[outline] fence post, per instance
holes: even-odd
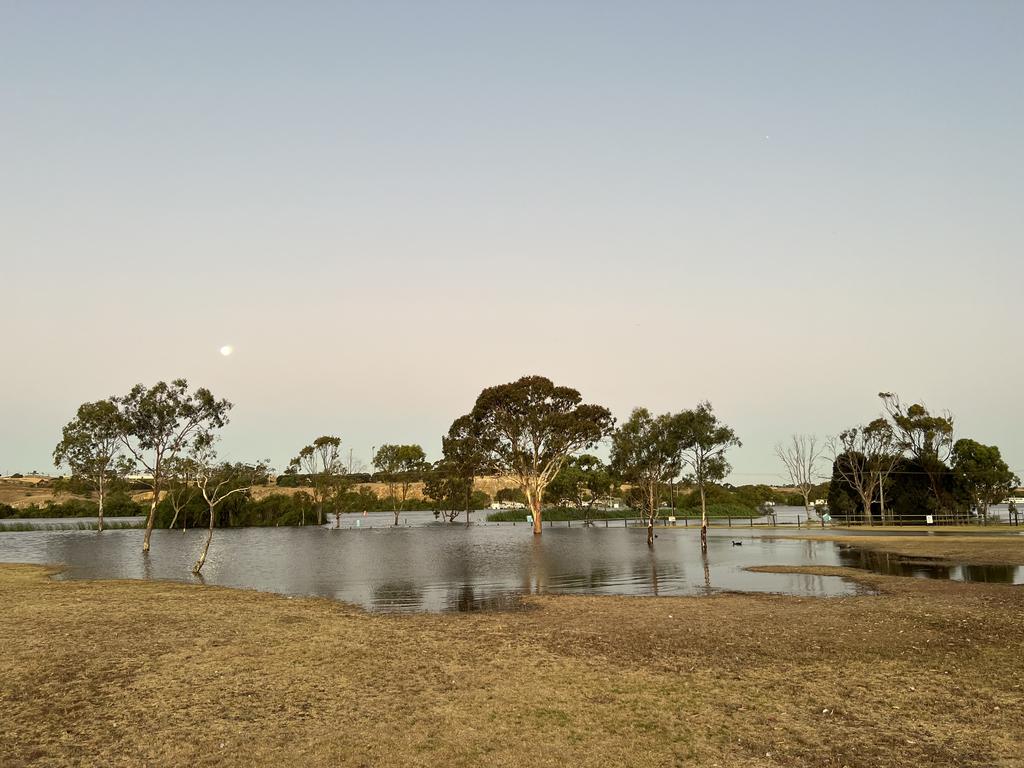
[[[801,518],[799,514],[798,513],[797,519],[798,529],[801,527]]]

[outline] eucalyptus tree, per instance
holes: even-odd
[[[908,452],[918,463],[928,477],[934,501],[938,510],[942,509],[947,501],[942,489],[942,479],[948,468],[946,463],[951,459],[954,442],[954,420],[952,414],[947,411],[937,415],[931,413],[923,403],[904,404],[896,393],[880,392],[879,396],[892,423],[893,431],[901,450]]]
[[[953,469],[965,491],[970,495],[972,503],[983,520],[987,521],[989,507],[1006,499],[1021,482],[1002,458],[999,448],[995,446],[987,446],[970,439],[960,439],[954,444],[952,452]]]
[[[725,455],[728,449],[742,445],[732,428],[719,421],[713,412],[710,402],[705,401],[698,404],[696,408],[682,412],[674,417],[681,454],[682,463],[690,469],[689,478],[697,486],[701,502],[701,551],[707,551],[707,520],[706,489],[709,484],[723,480],[731,469]]]
[[[259,480],[267,476],[269,469],[267,461],[261,461],[254,465],[234,464],[218,461],[212,438],[204,434],[197,441],[195,448],[196,482],[208,509],[208,532],[202,549],[192,569],[193,573],[198,575],[205,564],[212,541],[216,515],[216,508],[233,495],[240,494],[249,494],[252,486]]]
[[[511,383],[490,387],[482,391],[469,415],[473,432],[478,437],[489,466],[495,471],[512,477],[526,496],[533,518],[534,534],[542,534],[542,508],[545,490],[570,455],[591,448],[613,431],[615,421],[609,410],[602,406],[582,403],[582,397],[576,389],[555,385],[546,377],[528,376]]]
[[[811,508],[811,494],[817,480],[821,477],[818,467],[825,454],[825,446],[819,443],[815,435],[793,434],[787,444],[777,443],[775,447],[776,454],[786,469],[790,482],[800,493],[804,501],[805,510],[810,516]]]
[[[568,459],[548,487],[548,494],[557,498],[569,501],[572,506],[584,514],[584,523],[589,525],[591,511],[598,500],[612,491],[614,482],[607,466],[596,456],[589,454],[582,454]]]
[[[341,488],[341,482],[347,470],[340,456],[341,438],[325,435],[317,438],[309,445],[302,448],[289,464],[289,470],[305,473],[311,481],[314,501],[317,511],[318,526],[323,524],[324,504],[338,493]],[[303,507],[301,521],[301,525],[305,526],[305,508]]]
[[[481,439],[474,429],[474,423],[470,417],[462,416],[455,420],[442,440],[442,450],[443,454],[442,467],[449,477],[449,489],[461,494],[466,515],[466,522],[469,523],[472,510],[472,497],[476,477],[486,471],[489,465],[489,457]]]
[[[182,533],[187,529],[187,509],[190,503],[199,494],[198,481],[197,477],[199,468],[197,460],[191,456],[175,456],[165,461],[166,479],[166,488],[163,498],[170,504],[173,514],[171,521],[167,528],[173,529],[180,515],[182,519]]]
[[[395,527],[399,524],[400,510],[404,508],[411,484],[420,479],[427,468],[426,455],[421,446],[413,445],[384,444],[380,447],[373,458],[374,467],[385,475],[385,481],[388,485],[392,502]],[[396,503],[399,489],[401,494],[401,506]]]
[[[886,479],[899,463],[901,456],[901,446],[890,425],[884,418],[878,418],[866,425],[854,427],[843,431],[838,437],[830,443],[833,456],[833,473],[853,490],[862,505],[865,523],[871,525],[873,521],[871,509],[877,491],[881,497]],[[883,522],[885,517],[883,501]]]
[[[143,544],[143,553],[149,552],[156,511],[166,481],[166,462],[179,454],[200,436],[209,436],[228,423],[228,412],[234,406],[226,399],[217,400],[207,388],[199,388],[190,393],[186,379],[176,379],[169,383],[161,381],[151,387],[138,384],[125,396],[112,399],[119,409],[121,425],[121,439],[128,453],[149,475],[147,479],[153,494],[147,520]]]
[[[652,547],[654,542],[654,526],[659,512],[660,489],[680,475],[682,464],[677,417],[667,414],[654,416],[645,408],[637,408],[632,411],[630,418],[617,429],[612,436],[610,463],[611,470],[617,479],[632,486],[647,526],[647,544]]]
[[[442,459],[436,462],[426,474],[424,484],[424,495],[433,502],[436,517],[443,515],[446,521],[450,523],[455,522],[464,510],[467,514],[467,523],[469,519],[469,508],[471,503],[473,484],[471,479],[467,479],[450,460]]]
[[[102,532],[104,525],[104,502],[111,482],[131,471],[132,464],[122,453],[122,425],[117,405],[109,399],[82,404],[78,409],[75,418],[63,427],[61,440],[53,451],[54,466],[68,465],[73,477],[85,482],[98,492],[98,531]]]

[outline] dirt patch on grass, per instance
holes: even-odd
[[[726,594],[703,598],[529,597],[522,602],[531,610],[484,614],[380,615],[322,599],[294,599],[247,591],[154,582],[50,580],[39,566],[0,566],[0,765],[315,766],[678,766],[1024,766],[1024,735],[1020,726],[1024,591],[1010,587],[856,575],[885,595],[825,599]]]

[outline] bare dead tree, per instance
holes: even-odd
[[[785,467],[792,485],[798,489],[804,500],[805,510],[809,517],[811,510],[811,491],[821,476],[818,470],[818,464],[825,454],[825,445],[819,444],[815,435],[793,434],[788,444],[777,443],[775,447],[776,454]]]
[[[898,463],[902,454],[899,444],[887,420],[879,418],[866,425],[847,429],[830,442],[834,471],[851,487],[862,501],[865,524],[872,525],[871,509],[876,493],[880,491],[882,484]]]

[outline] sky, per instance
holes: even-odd
[[[64,2],[0,0],[0,473],[51,470],[51,450],[79,404],[179,376],[235,403],[220,452],[233,460],[269,458],[278,469],[321,433],[338,435],[359,461],[384,442],[419,443],[437,459],[441,436],[484,387],[538,373],[625,417],[634,406],[677,412],[707,398],[744,443],[731,454],[734,483],[778,482],[782,473],[772,445],[794,433],[832,434],[879,415],[881,389],[954,413],[958,435],[1000,446],[1011,467],[1024,475],[1024,431],[1021,416],[1024,202],[1024,4],[1017,2],[569,2]]]

